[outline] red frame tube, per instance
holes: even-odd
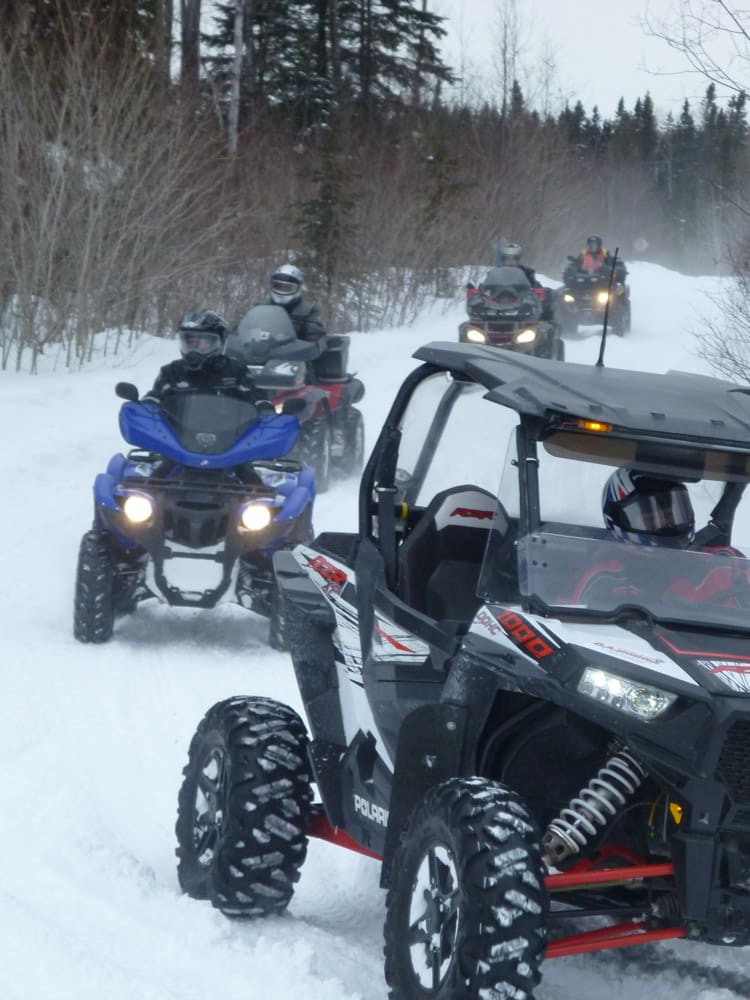
[[[660,864],[651,864],[631,865],[614,868],[595,870],[583,870],[552,874],[545,877],[545,885],[550,892],[586,886],[632,881],[638,879],[661,877],[673,877],[674,871],[672,863],[662,863]]]
[[[548,943],[545,955],[546,959],[565,957],[572,955],[672,939],[684,938],[687,933],[686,927],[674,927],[651,930],[647,930],[644,924],[639,922],[619,924],[553,940]]]
[[[649,930],[643,921],[630,921],[559,938],[548,943],[545,957],[549,959],[658,941],[684,938],[687,932],[685,927],[680,926]],[[546,876],[544,880],[546,888],[551,892],[583,887],[631,881],[641,879],[674,876],[674,871],[672,863],[656,864],[636,864],[607,869],[590,870],[583,864],[577,868],[564,873],[557,873]],[[362,846],[341,829],[332,827],[321,808],[314,807],[308,828],[308,835],[334,844],[381,862],[382,856]]]

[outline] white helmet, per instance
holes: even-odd
[[[288,263],[279,267],[270,278],[271,298],[274,303],[285,306],[294,304],[300,300],[303,286],[303,277],[301,271],[294,265]]]
[[[510,242],[503,244],[500,248],[501,264],[520,264],[522,253],[522,247],[518,244],[514,242]]]

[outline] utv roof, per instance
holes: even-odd
[[[708,443],[750,449],[750,388],[716,378],[681,372],[657,374],[547,360],[495,348],[448,342],[432,342],[418,349],[413,357],[448,371],[463,374],[488,389],[487,399],[510,408],[522,415],[544,418],[557,413],[608,422],[638,433],[679,438],[704,439]]]

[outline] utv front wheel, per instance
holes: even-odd
[[[282,912],[291,899],[307,851],[307,832],[312,796],[306,752],[307,736],[303,722],[292,709],[268,698],[236,697],[215,704],[201,722],[191,742],[178,802],[177,831],[178,880],[183,891],[197,899],[206,899],[228,916],[263,916]]]
[[[430,790],[415,811],[393,858],[393,881],[386,900],[385,945],[385,973],[392,1000],[476,1000],[481,997],[530,997],[540,978],[539,969],[545,944],[546,896],[538,835],[533,820],[520,799],[504,786],[478,778],[453,779]]]
[[[114,626],[115,561],[108,532],[94,529],[85,534],[80,543],[75,587],[74,608],[74,636],[81,642],[103,643],[111,638]]]

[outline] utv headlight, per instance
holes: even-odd
[[[578,692],[616,709],[646,721],[650,721],[663,714],[676,699],[676,695],[657,688],[627,679],[597,667],[586,667],[578,685]]]
[[[514,339],[517,344],[529,344],[534,342],[537,338],[537,332],[533,329],[528,328],[521,331],[516,334]]]
[[[606,291],[601,291],[597,293],[596,298],[597,302],[601,305],[606,305],[609,299],[609,293]]]
[[[272,511],[268,505],[256,503],[248,503],[242,510],[240,514],[240,519],[242,527],[248,531],[260,531],[267,527],[271,522],[272,518]]]
[[[152,518],[154,511],[154,506],[152,500],[147,496],[143,494],[130,494],[124,499],[122,508],[125,516],[132,524],[142,524]]]
[[[575,303],[575,296],[569,293],[565,293],[563,296],[563,301],[568,304]]]
[[[284,404],[283,400],[275,403],[274,407],[276,414],[282,414],[283,412]]]

